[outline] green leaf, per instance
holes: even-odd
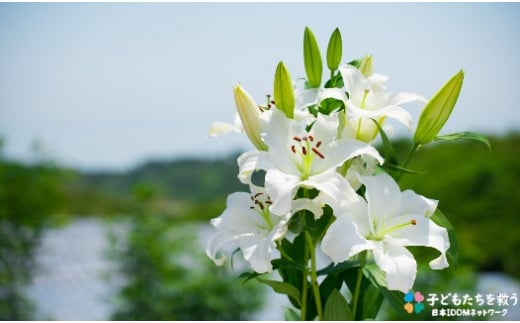
[[[485,144],[491,152],[491,146],[489,141],[483,136],[479,134],[471,132],[461,132],[459,133],[455,133],[446,135],[438,136],[433,140],[438,141],[445,141],[466,140],[471,140],[481,142]]]
[[[297,270],[303,272],[305,272],[308,268],[301,264],[299,264],[289,259],[285,258],[280,258],[282,259],[276,259],[271,262],[273,266],[273,270],[282,269],[290,269]]]
[[[344,105],[343,101],[333,98],[326,98],[319,103],[319,112],[323,114],[328,115],[332,112],[342,108],[344,107]]]
[[[287,321],[298,321],[300,320],[300,316],[292,309],[290,308],[286,308],[284,315],[284,320]]]
[[[257,280],[273,288],[274,291],[278,293],[287,295],[297,302],[298,303],[300,303],[300,291],[294,286],[288,283],[284,282],[277,281],[264,279],[258,277]]]
[[[245,272],[241,274],[240,274],[238,278],[239,279],[243,279],[245,283],[254,278],[256,278],[263,274],[260,274],[256,272]]]
[[[360,59],[353,60],[347,63],[349,65],[353,66],[357,68],[359,68],[363,59],[364,58],[360,58]]]
[[[348,303],[338,290],[334,289],[327,300],[324,311],[324,320],[329,321],[345,321],[354,319],[350,308]]]
[[[388,163],[385,162],[385,163],[383,166],[388,168],[392,170],[396,170],[403,173],[406,173],[418,175],[423,175],[427,174],[427,171],[417,171],[413,170],[400,166]]]
[[[424,145],[434,140],[437,135],[448,119],[456,103],[462,87],[464,76],[464,72],[461,70],[456,74],[447,82],[443,86],[427,103],[421,113],[413,140],[416,145]]]
[[[383,155],[384,153],[385,165],[387,162],[394,165],[398,165],[398,162],[396,154],[394,149],[388,137],[381,126],[380,125],[378,121],[374,119],[370,119],[374,122],[378,129],[383,143]]]
[[[332,71],[336,70],[341,62],[342,52],[342,39],[341,34],[338,28],[336,28],[330,37],[327,49],[327,62],[328,68]]]
[[[295,100],[292,80],[290,75],[288,71],[283,62],[279,62],[275,72],[274,89],[274,96],[275,104],[277,108],[284,112],[287,117],[292,119],[294,116]]]
[[[320,86],[322,77],[322,61],[321,56],[317,42],[315,37],[312,31],[306,26],[304,33],[304,39],[303,43],[304,53],[304,60],[305,68],[309,85],[313,88],[316,88]]]
[[[357,261],[345,261],[336,265],[332,264],[331,264],[326,267],[322,269],[317,271],[317,276],[328,275],[334,273],[341,272],[359,266],[359,261],[355,260]]]

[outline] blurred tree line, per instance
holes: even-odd
[[[45,225],[58,223],[76,216],[95,216],[127,219],[129,231],[123,244],[115,240],[110,256],[117,261],[126,281],[120,292],[113,319],[159,320],[194,319],[245,319],[252,308],[261,302],[253,297],[250,303],[241,302],[257,292],[249,287],[234,286],[236,273],[228,273],[210,263],[196,243],[195,232],[188,227],[217,216],[224,210],[226,197],[230,192],[248,189],[237,180],[236,154],[220,160],[186,159],[150,162],[125,172],[84,172],[64,170],[46,162],[30,166],[5,160],[0,157],[0,319],[30,319],[20,288],[31,276],[33,252]],[[491,152],[481,144],[465,141],[435,144],[421,149],[408,166],[414,170],[428,172],[423,175],[404,174],[400,183],[403,188],[410,188],[423,195],[440,200],[439,207],[455,227],[459,241],[460,265],[455,272],[453,268],[439,273],[418,275],[417,284],[423,291],[434,288],[471,289],[477,272],[500,271],[520,280],[520,260],[516,257],[520,244],[520,237],[516,228],[520,195],[520,133],[512,133],[501,137],[490,136]],[[407,141],[396,141],[396,150],[404,155],[410,147]],[[236,316],[215,316],[222,311],[233,312],[231,304],[237,304]],[[208,276],[216,285],[208,288]],[[186,263],[186,255],[197,255]],[[198,315],[193,317],[183,316],[180,312]],[[432,255],[421,255],[426,259]]]
[[[0,139],[0,320],[29,320],[32,316],[32,305],[23,294],[22,289],[30,280],[31,276],[35,269],[34,258],[34,252],[39,243],[43,228],[52,221],[51,215],[55,213],[63,202],[60,184],[66,176],[65,172],[48,162],[41,161],[29,166],[5,160],[1,152],[2,144]]]

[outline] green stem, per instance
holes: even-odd
[[[414,143],[411,147],[411,148],[407,156],[403,165],[403,168],[406,168],[411,158],[417,149],[418,147],[418,145]],[[403,173],[403,171],[400,171],[397,177],[397,182],[400,179]]]
[[[354,292],[352,304],[352,311],[355,318],[356,314],[359,300],[359,294],[360,292],[363,273],[363,268],[365,264],[366,258],[366,251],[362,251],[364,252],[361,252],[359,257],[360,265],[358,272],[356,283],[356,286]]]
[[[322,321],[323,319],[323,314],[319,286],[317,279],[316,261],[315,248],[312,238],[309,232],[305,232],[308,246],[310,248],[311,264],[311,270],[310,274],[311,278],[311,282],[314,296],[316,306],[319,320]]]
[[[307,291],[307,269],[306,271],[302,273],[303,282],[302,285],[302,290],[301,309],[300,316],[302,321],[306,321],[307,297],[308,292]],[[307,265],[308,259],[308,255],[307,244],[305,244],[304,249],[304,263],[306,267]]]

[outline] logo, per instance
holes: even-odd
[[[424,309],[424,304],[422,303],[424,300],[424,296],[418,291],[414,293],[411,289],[407,294],[405,294],[403,298],[406,303],[405,305],[404,303],[404,310],[409,313],[415,312],[416,314],[421,313]],[[415,301],[415,303],[411,302]]]

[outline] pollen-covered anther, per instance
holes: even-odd
[[[296,153],[296,149],[294,145],[291,146],[291,151],[294,153]]]
[[[316,148],[319,148],[321,146],[322,142],[323,141],[318,141],[316,145]]]
[[[322,159],[326,158],[325,157],[315,146],[314,148],[313,146],[312,151]]]
[[[306,147],[302,147],[304,146],[300,147],[302,148],[302,151],[303,155],[307,155],[307,151]]]
[[[411,225],[416,225],[417,223],[418,222],[414,219],[413,219],[410,221]]]
[[[294,140],[298,142],[301,142],[302,140],[302,139],[296,136],[294,136],[293,139]]]
[[[311,135],[308,136],[308,137],[311,142],[315,141],[314,140],[314,137]]]

